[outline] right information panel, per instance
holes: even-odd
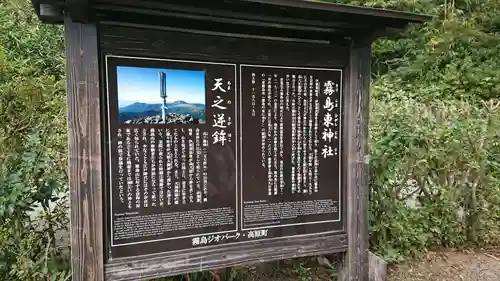
[[[276,229],[275,234],[280,237],[302,234],[307,234],[338,230],[342,230],[341,215],[341,173],[340,169],[341,153],[341,115],[342,71],[338,69],[305,68],[250,65],[240,65],[241,124],[240,128],[241,162],[241,230]]]

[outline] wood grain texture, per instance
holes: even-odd
[[[218,250],[203,249],[199,249],[195,251],[185,251],[173,254],[167,253],[138,257],[118,259],[113,260],[106,264],[106,281],[129,281],[144,280],[193,272],[203,271],[242,265],[246,265],[271,261],[332,253],[345,252],[347,247],[347,238],[345,234],[341,235],[335,235],[331,235],[318,237],[313,235],[308,237],[299,237],[284,239],[276,239],[273,241],[263,241],[260,243],[249,243],[233,245],[216,249]]]
[[[83,23],[87,23],[89,20],[89,0],[65,0],[66,5],[66,9],[68,12],[73,22]]]
[[[387,281],[387,263],[381,258],[371,252],[369,252],[369,281]]]
[[[104,281],[103,256],[102,184],[101,149],[101,132],[99,86],[97,31],[94,25],[74,23],[69,17],[65,17],[65,27],[68,119],[69,157],[69,175],[71,210],[71,259],[73,274],[72,281]]]
[[[151,11],[157,11],[176,12],[177,16],[194,17],[212,15],[214,20],[234,18],[245,20],[260,18],[255,22],[271,22],[279,25],[285,21],[292,21],[296,24],[306,26],[314,22],[314,26],[321,28],[334,26],[339,27],[348,32],[355,28],[373,31],[383,27],[404,28],[410,22],[420,23],[432,19],[430,16],[361,7],[341,5],[330,3],[321,3],[321,1],[285,0],[256,0],[234,1],[209,1],[187,0],[154,1],[148,0],[137,1],[131,0],[94,0],[92,6],[101,11],[116,12],[122,8],[134,8],[136,14]],[[139,21],[143,23],[149,22],[149,18],[144,18]]]
[[[331,67],[343,67],[347,66],[348,45],[333,46],[326,44],[314,44],[265,40],[259,40],[247,38],[237,38],[197,34],[174,32],[161,30],[141,29],[128,27],[108,26],[104,25],[99,28],[101,51],[105,53],[147,57],[166,56],[173,58],[207,61],[237,62],[242,63],[298,66]]]
[[[368,124],[370,84],[371,40],[361,40],[352,42],[349,60],[349,66],[347,71],[346,88],[344,103],[345,110],[344,114],[345,130],[343,142],[346,155],[345,168],[345,180],[347,192],[346,196],[347,212],[347,221],[348,249],[340,266],[340,281],[368,281],[369,274],[368,265],[368,166],[366,162],[368,137]]]
[[[352,29],[366,27],[366,22],[345,22],[333,21],[335,18],[330,18],[331,21],[323,21],[313,17],[302,18],[292,17],[289,15],[284,16],[268,15],[268,10],[257,13],[246,11],[243,8],[235,9],[235,5],[243,6],[244,3],[233,3],[229,6],[222,2],[223,7],[220,7],[221,3],[208,2],[202,2],[196,1],[196,5],[190,5],[189,1],[182,1],[182,4],[162,1],[144,1],[138,2],[135,0],[96,0],[94,7],[98,10],[112,10],[113,8],[120,7],[140,8],[155,11],[168,11],[181,13],[201,15],[208,15],[220,18],[234,18],[242,20],[250,20],[258,22],[266,22],[275,24],[289,24],[298,25],[302,27],[312,27],[321,29],[328,28],[336,28],[340,27]],[[244,5],[247,7],[250,5]]]
[[[194,60],[257,64],[338,68],[345,68],[348,63],[348,45],[311,44],[291,42],[284,42],[183,33],[162,30],[140,29],[128,27],[101,25],[99,29],[100,51],[102,57],[108,54],[142,57],[160,57],[184,60]],[[300,257],[345,252],[347,248],[347,237],[344,232],[319,235],[315,234],[290,238],[280,238],[256,242],[227,245],[215,248],[188,249],[180,251],[126,258],[117,258],[107,259],[105,266],[105,281],[147,280],[154,278],[249,264]]]

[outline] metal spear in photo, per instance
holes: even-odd
[[[164,124],[166,124],[166,113],[167,109],[166,100],[167,96],[166,89],[166,73],[162,71],[159,72],[160,86],[160,96],[163,100],[163,103],[161,108],[162,110],[162,119]]]

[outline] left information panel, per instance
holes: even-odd
[[[110,233],[111,256],[116,258],[191,248],[193,237],[215,235],[226,238],[228,243],[237,231],[238,219],[237,159],[236,84],[236,65],[211,62],[150,59],[107,55],[105,58],[108,108],[109,148],[109,211],[108,226]]]

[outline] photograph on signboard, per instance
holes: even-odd
[[[119,121],[126,124],[203,124],[206,122],[205,110],[205,72],[197,70],[171,69],[159,68],[124,66],[118,66],[116,70],[117,74],[117,82]]]

